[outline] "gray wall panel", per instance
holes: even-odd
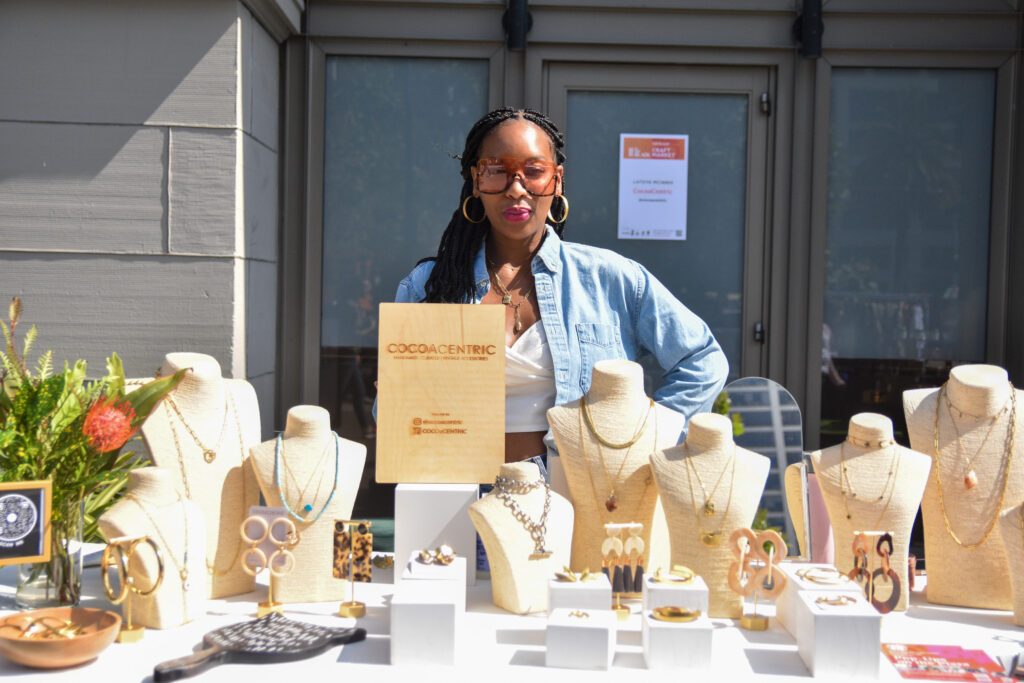
[[[229,255],[234,253],[236,242],[236,151],[238,131],[175,129],[171,131],[170,150],[170,173],[169,196],[170,202],[169,241],[171,253],[191,253]]]
[[[246,257],[272,261],[277,261],[278,185],[278,155],[247,135],[243,139],[245,250]]]
[[[253,376],[274,371],[276,358],[277,310],[277,299],[276,264],[250,260],[245,262],[246,340],[246,375]]]
[[[279,124],[278,120],[280,67],[279,45],[247,11],[243,16],[241,45],[244,130],[273,150],[278,150]]]

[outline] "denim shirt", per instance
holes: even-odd
[[[546,236],[531,265],[535,283],[536,299],[553,360],[556,389],[556,406],[578,399],[589,390],[593,363],[607,359],[635,360],[644,348],[651,352],[665,371],[662,384],[653,395],[654,400],[687,416],[709,411],[728,375],[728,360],[707,325],[684,305],[643,266],[612,251],[560,240],[549,225]],[[435,262],[429,261],[419,264],[397,287],[396,302],[421,302],[425,297],[425,284]],[[476,291],[473,303],[477,303],[489,292],[490,280],[482,247],[474,262]]]

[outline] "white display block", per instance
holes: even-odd
[[[549,614],[560,608],[590,610],[608,610],[612,604],[611,586],[607,576],[602,573],[592,575],[591,580],[571,582],[561,581],[554,578],[549,579],[549,606],[548,610]]]
[[[840,594],[863,597],[863,591],[857,584],[851,581],[847,581],[834,585],[816,583],[798,576],[797,572],[808,568],[835,569],[830,565],[825,564],[791,563],[785,562],[777,566],[783,572],[787,579],[785,586],[776,601],[776,618],[779,624],[795,637],[798,630],[797,618],[798,612],[798,594],[803,591],[809,591],[831,595]]]
[[[653,580],[653,576],[645,576],[642,595],[644,612],[648,612],[658,607],[669,606],[683,607],[692,610],[698,610],[704,615],[708,614],[709,596],[708,587],[702,577],[698,576],[691,582],[687,584],[682,584],[659,582]]]
[[[443,543],[451,546],[458,556],[471,559],[465,566],[467,585],[475,585],[476,573],[476,532],[468,513],[468,507],[478,499],[478,486],[474,484],[398,484],[395,493],[395,558],[405,558],[424,549],[434,549]],[[396,584],[402,576],[396,571]]]
[[[459,591],[457,582],[448,581],[429,581],[409,580],[397,585],[391,601],[390,630],[390,664],[395,665],[453,665],[456,659],[456,646],[463,614],[458,608]],[[465,590],[460,593],[464,601]]]
[[[661,621],[654,618],[649,610],[645,610],[642,619],[642,639],[644,658],[649,669],[683,669],[696,670],[707,669],[711,664],[713,626],[705,610],[699,618],[691,622],[678,623]]]
[[[813,676],[825,678],[862,679],[877,679],[879,675],[881,638],[880,633],[881,615],[859,594],[852,605],[836,606],[817,604],[816,600],[824,595],[834,595],[820,591],[804,591],[797,594],[797,642],[799,655]]]
[[[465,565],[468,560],[464,557],[458,556],[450,565],[443,565],[434,563],[426,564],[418,560],[419,551],[414,551],[406,564],[401,576],[402,580],[429,581],[446,582],[453,585],[453,591],[457,601],[457,608],[460,613],[465,612],[467,582]]]
[[[545,662],[547,667],[556,667],[593,670],[609,670],[614,657],[617,629],[617,617],[611,609],[597,610],[582,610],[588,617],[573,617],[568,615],[575,610],[562,608],[553,611],[549,616],[546,631],[546,649]]]

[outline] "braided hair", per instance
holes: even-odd
[[[523,119],[535,124],[547,134],[554,148],[556,166],[565,162],[564,137],[547,116],[531,109],[517,109],[505,107],[492,111],[479,120],[468,133],[464,149],[460,157],[461,171],[464,182],[457,206],[441,239],[436,256],[423,259],[419,263],[431,260],[435,261],[434,267],[425,285],[425,303],[460,303],[472,301],[475,291],[473,267],[475,257],[491,228],[486,216],[482,223],[474,224],[467,221],[462,212],[463,202],[473,194],[472,168],[478,163],[480,146],[489,133],[500,124],[511,119]],[[564,221],[553,229],[561,239],[565,227]]]

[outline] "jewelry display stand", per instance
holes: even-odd
[[[370,531],[373,522],[367,520],[334,520],[333,576],[349,583],[349,599],[339,605],[338,616],[345,618],[363,618],[366,614],[366,603],[355,600],[355,583],[372,581],[372,545],[373,535]]]
[[[204,585],[206,544],[204,523],[200,507],[194,502],[186,500],[180,491],[176,490],[174,472],[156,467],[145,467],[130,471],[126,496],[110,508],[97,522],[104,539],[148,536],[158,544],[166,565],[166,578],[149,599],[139,601],[133,608],[133,621],[144,627],[162,629],[176,627],[206,614]],[[155,558],[149,553],[137,556],[132,573],[146,586],[153,584],[156,573]]]
[[[878,679],[880,670],[881,616],[863,597],[814,591],[802,591],[797,596],[797,631],[796,636],[799,655],[813,676],[830,680],[839,679]]]
[[[864,596],[860,587],[832,565],[822,564],[789,563],[784,562],[778,567],[787,579],[786,585],[776,600],[776,621],[795,637],[798,633],[798,617],[799,595],[805,592],[814,592],[820,595],[847,595],[851,597]]]
[[[733,591],[744,597],[753,597],[752,611],[741,616],[740,625],[744,630],[759,631],[767,630],[769,626],[769,617],[757,613],[758,597],[775,600],[787,584],[786,576],[778,569],[779,559],[787,556],[787,547],[778,532],[771,530],[754,531],[746,528],[741,528],[734,531],[729,539],[730,549],[736,560],[729,566],[729,585]]]
[[[859,413],[850,419],[847,438],[839,445],[811,453],[810,457],[831,521],[835,541],[836,567],[846,574],[853,568],[854,557],[852,547],[855,530],[892,532],[894,547],[890,562],[898,576],[902,590],[895,610],[906,610],[909,593],[907,573],[909,545],[912,528],[928,479],[931,461],[928,456],[900,446],[894,440],[892,422],[888,417],[874,413]]]
[[[611,585],[607,576],[599,572],[557,572],[548,582],[548,614],[557,609],[606,610],[612,602]],[[571,580],[566,579],[567,575],[573,577]]]
[[[655,403],[644,393],[643,369],[639,364],[622,359],[597,362],[593,367],[591,386],[583,399],[549,409],[547,416],[555,440],[575,511],[571,561],[572,570],[579,571],[588,567],[594,570],[602,564],[601,545],[605,538],[604,524],[637,522],[643,524],[644,566],[667,566],[669,549],[666,522],[648,461],[651,452],[677,444],[685,425],[685,416]]]
[[[677,606],[692,610],[700,611],[704,615],[708,615],[709,601],[709,593],[707,585],[702,577],[698,576],[690,570],[685,568],[687,573],[684,577],[671,573],[665,574],[660,569],[645,578],[643,586],[643,610],[647,612],[659,607],[672,606]]]
[[[674,622],[657,619],[650,610],[645,609],[642,618],[642,641],[644,658],[648,669],[657,670],[680,670],[701,671],[710,668],[714,627],[705,611],[700,611],[700,616],[691,621]]]
[[[390,664],[395,665],[451,665],[456,662],[458,645],[464,613],[465,595],[464,583],[453,581],[405,580],[396,585],[390,608]]]
[[[252,447],[250,459],[267,506],[283,507],[296,526],[302,542],[294,551],[296,558],[295,570],[279,578],[275,590],[276,598],[284,603],[345,600],[349,592],[347,581],[333,577],[334,520],[350,519],[366,459],[366,446],[339,437],[331,430],[329,411],[317,406],[302,405],[289,408],[284,432],[276,439]]]
[[[545,665],[551,667],[592,670],[606,670],[610,668],[614,657],[617,632],[617,619],[615,613],[609,610],[555,609],[548,617],[546,631],[546,644]]]
[[[469,515],[486,551],[491,574],[492,594],[495,606],[517,614],[548,611],[548,588],[545,581],[559,568],[569,564],[573,518],[572,504],[549,489],[536,464],[521,462],[502,465],[493,490],[468,508]]]
[[[240,538],[246,546],[241,559],[244,571],[254,577],[262,571],[267,570],[270,575],[268,582],[267,600],[257,604],[257,617],[261,618],[271,613],[283,614],[283,603],[277,600],[277,582],[292,572],[297,566],[296,555],[291,551],[300,544],[296,526],[286,515],[282,508],[259,506],[253,506],[249,511],[249,516],[241,524],[239,530]]]
[[[163,582],[165,568],[161,551],[154,540],[146,536],[132,538],[111,538],[103,552],[100,568],[107,598],[115,605],[122,605],[123,616],[121,626],[116,638],[118,643],[137,643],[144,637],[145,626],[133,622],[133,606],[136,601],[150,599]],[[149,546],[156,568],[154,578],[148,588],[142,588],[134,570],[142,556],[138,549],[144,546]],[[119,588],[116,592],[111,585],[109,572],[112,568],[117,573]]]
[[[434,560],[425,563],[421,557],[421,551],[412,553],[402,572],[402,581],[443,582],[455,601],[457,610],[460,614],[465,611],[467,584],[466,573],[467,558],[463,556],[456,556],[445,563]]]
[[[1000,521],[1000,531],[1009,560],[1010,573],[1013,601],[1013,616],[1014,624],[1018,626],[1024,626],[1024,503],[1003,512]]]
[[[726,540],[735,529],[751,525],[761,499],[771,462],[765,456],[737,447],[733,441],[731,419],[718,414],[704,413],[691,418],[686,444],[651,454],[650,461],[669,522],[672,565],[687,565],[705,580],[709,590],[708,616],[739,619],[742,614],[742,598],[728,587],[728,567],[733,558]]]
[[[251,446],[259,442],[261,431],[259,409],[254,389],[246,380],[223,379],[218,361],[204,353],[167,353],[159,372],[160,376],[168,376],[184,368],[190,368],[179,385],[158,404],[140,429],[154,464],[174,473],[176,487],[190,500],[200,505],[206,527],[206,572],[191,579],[204,582],[206,598],[226,597],[253,591],[254,579],[243,571],[238,561],[241,550],[238,529],[249,507],[259,501],[259,490],[250,468],[244,465]]]
[[[395,490],[395,557],[405,559],[421,549],[449,545],[459,557],[476,558],[476,532],[467,511],[470,505],[477,500],[479,487],[475,484],[398,484]],[[475,585],[476,575],[475,562],[466,562],[466,580],[468,585]],[[396,584],[400,582],[401,572],[395,571]]]
[[[1009,564],[1001,535],[994,530],[1001,512],[1024,501],[1024,467],[1021,455],[1024,444],[1024,395],[1009,384],[1005,369],[990,365],[966,365],[952,368],[948,382],[940,388],[905,391],[902,397],[912,448],[934,458],[921,506],[928,574],[926,597],[931,603],[1004,610],[1013,609]],[[972,472],[974,483],[968,484]]]

